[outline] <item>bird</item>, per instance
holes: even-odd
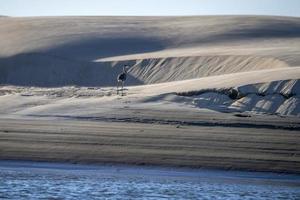
[[[121,87],[122,95],[123,97],[123,92],[124,82],[126,81],[127,75],[127,68],[129,67],[128,65],[124,65],[123,68],[123,72],[118,75],[117,78],[117,94],[119,94],[119,86],[121,82]]]

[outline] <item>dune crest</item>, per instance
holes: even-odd
[[[242,88],[245,95],[227,104],[228,100],[226,95],[212,92],[201,95],[211,100],[205,102],[192,98],[196,105],[204,105],[212,108],[223,103],[234,111],[247,111],[272,114],[293,115],[299,116],[299,98],[298,89],[295,94],[284,96],[281,87],[272,87],[282,81],[297,81],[295,87],[299,88],[300,73],[299,69],[300,63],[300,18],[271,16],[194,16],[192,17],[31,17],[19,18],[9,17],[0,19],[0,81],[2,98],[8,98],[7,94],[17,98],[40,98],[41,94],[46,95],[46,103],[48,97],[63,98],[64,106],[71,102],[69,98],[91,97],[102,97],[108,101],[118,101],[114,89],[117,75],[122,71],[123,65],[129,64],[127,86],[131,86],[127,92],[128,96],[123,98],[138,98],[131,102],[146,102],[148,98],[159,104],[162,96],[177,93],[186,93],[208,89],[220,90],[234,88]],[[46,105],[29,106],[29,110],[49,110],[47,102]],[[256,88],[269,88],[272,93],[258,91],[251,93]],[[17,113],[30,113],[26,107]],[[177,105],[177,101],[171,102]]]

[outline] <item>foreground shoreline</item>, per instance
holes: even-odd
[[[233,178],[242,180],[243,179],[250,181],[251,180],[255,181],[259,180],[280,181],[295,182],[298,186],[300,183],[300,174],[286,174],[270,172],[256,172],[244,171],[236,170],[232,171],[216,169],[196,169],[185,167],[174,167],[152,166],[146,165],[148,166],[127,165],[123,164],[110,164],[106,163],[100,165],[90,164],[74,164],[70,163],[50,162],[25,161],[7,160],[0,160],[0,168],[5,170],[9,169],[14,170],[25,170],[23,169],[31,170],[52,170],[75,171],[81,171],[94,172],[106,174],[114,174],[134,176],[149,176],[156,175],[154,176],[175,177],[204,178],[214,177],[212,178],[227,179]]]
[[[154,166],[200,168],[273,172],[300,173],[300,160],[299,156],[300,146],[299,131],[262,128],[203,126],[194,126],[167,124],[150,124],[140,123],[85,121],[81,120],[44,119],[0,119],[0,160],[23,160],[88,164],[101,164],[105,163]]]
[[[73,198],[80,199],[90,198],[88,199],[101,198],[108,199],[120,197],[120,199],[139,199],[143,198],[158,199],[213,199],[219,197],[233,199],[239,199],[252,198],[259,199],[263,198],[274,199],[295,199],[299,196],[300,176],[293,174],[285,174],[258,172],[232,171],[180,168],[122,165],[88,165],[40,162],[16,161],[0,161],[0,178],[3,183],[0,187],[1,194],[3,198],[12,199],[34,198],[45,199],[53,198],[58,199]]]

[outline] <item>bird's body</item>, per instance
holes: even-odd
[[[127,76],[126,73],[122,72],[124,73],[119,74],[117,78],[117,80],[118,82],[122,82],[126,81]]]
[[[127,74],[126,67],[127,67],[129,66],[124,66],[123,68],[123,72],[118,75],[117,77],[117,94],[119,93],[119,89],[118,88],[119,88],[119,84],[121,83],[122,89],[121,88],[122,94],[123,96],[123,92],[124,82],[125,82],[127,78]]]

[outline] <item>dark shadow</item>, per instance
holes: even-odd
[[[165,48],[166,41],[161,40],[156,38],[144,37],[133,37],[129,36],[125,37],[118,37],[114,36],[106,37],[99,37],[91,36],[89,39],[86,35],[85,37],[80,37],[73,41],[66,44],[55,47],[48,49],[39,51],[36,53],[44,53],[48,55],[55,56],[77,60],[92,61],[103,58],[124,55],[128,55],[132,54],[143,53],[161,50]]]
[[[63,45],[59,45],[48,49],[37,50],[34,52],[20,54],[13,56],[4,58],[0,58],[0,84],[5,84],[23,86],[56,87],[69,85],[84,86],[115,86],[118,73],[122,73],[122,68],[124,64],[128,64],[128,62],[120,62],[116,63],[110,62],[93,62],[97,59],[106,57],[148,52],[160,50],[164,48],[164,42],[157,39],[143,36],[136,37],[126,36],[122,37],[116,36],[105,37],[85,36],[80,35],[77,39]],[[139,85],[144,83],[129,74],[125,85]]]
[[[123,65],[129,62],[120,62],[112,66],[112,62],[97,63],[93,62],[77,61],[50,56],[43,54],[22,54],[11,57],[0,59],[0,84],[23,86],[50,87],[58,87],[71,85],[80,86],[116,86],[117,80],[117,75],[122,72]],[[130,75],[130,72],[124,85],[141,85],[143,82]]]
[[[201,44],[205,45],[209,44],[226,43],[230,43],[236,41],[249,41],[273,39],[283,39],[300,38],[300,22],[283,20],[261,19],[257,19],[245,18],[245,23],[238,22],[235,29],[229,30],[225,32],[214,34],[213,33],[206,37],[201,37],[191,42],[194,42],[188,45],[198,44],[197,45]],[[247,20],[254,20],[254,23],[247,23]]]

